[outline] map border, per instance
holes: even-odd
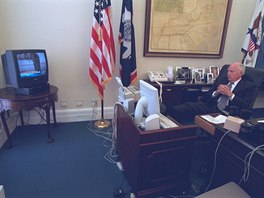
[[[220,42],[218,46],[220,46],[217,52],[218,53],[209,53],[205,51],[202,53],[183,53],[178,51],[168,52],[161,51],[155,50],[155,52],[154,53],[152,49],[151,51],[150,45],[151,31],[150,23],[152,14],[152,8],[151,4],[153,0],[146,0],[146,8],[145,23],[144,44],[144,54],[142,54],[146,57],[172,57],[193,58],[213,58],[218,59],[223,57],[224,46],[225,44],[226,36],[230,15],[232,4],[232,0],[227,0],[227,4],[225,10],[225,18],[223,21],[224,24],[220,24],[223,26],[223,29]]]

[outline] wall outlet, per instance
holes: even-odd
[[[66,100],[60,100],[60,106],[63,107],[67,107],[68,105],[68,101]]]
[[[80,107],[83,106],[83,100],[79,99],[81,100],[77,100],[75,101],[76,107]]]
[[[91,105],[93,108],[98,106],[98,104],[97,99],[92,99],[91,101]]]

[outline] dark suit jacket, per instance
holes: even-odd
[[[247,80],[242,77],[242,78],[236,86],[233,91],[233,92],[235,95],[235,96],[231,102],[230,100],[228,106],[235,106],[239,108],[239,109],[243,108],[244,109],[249,109],[251,103],[254,98],[253,99],[253,94],[256,86],[251,82]],[[221,96],[216,97],[212,97],[212,94],[217,88],[220,84],[228,84],[228,80],[227,77],[221,77],[223,78],[218,78],[214,83],[210,90],[207,92],[206,97],[208,103],[210,104],[215,103],[216,105],[218,98]]]

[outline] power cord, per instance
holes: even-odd
[[[214,175],[215,173],[216,167],[216,163],[217,153],[221,143],[224,138],[230,131],[229,129],[228,131],[226,131],[219,141],[216,148],[214,156],[214,165],[212,173],[209,184],[207,186],[205,190],[205,192],[207,192],[209,188],[210,187],[213,180]]]
[[[117,157],[117,156],[113,142],[112,133],[113,135],[113,129],[114,128],[110,127],[106,129],[101,129],[96,127],[94,121],[89,121],[87,125],[87,127],[89,130],[90,131],[97,136],[103,138],[104,140],[103,145],[104,147],[109,148],[107,152],[104,156],[105,159],[109,162],[113,164],[117,163],[116,159]]]
[[[162,104],[162,94],[163,88],[162,87],[162,83],[161,83],[155,79],[155,81],[159,86],[160,87],[159,96],[160,101]]]
[[[122,172],[122,178],[119,186],[114,190],[113,195],[115,198],[119,198],[123,197],[130,192],[125,192],[123,189],[123,185],[125,180],[125,176],[123,170]]]
[[[241,181],[245,182],[247,181],[250,175],[250,167],[252,158],[254,154],[258,151],[264,151],[264,144],[260,145],[254,149],[245,156],[244,163],[244,172],[242,177],[239,182],[239,185],[243,182]]]
[[[98,107],[97,103],[93,105],[92,108],[92,120],[96,119],[97,115],[97,107]]]

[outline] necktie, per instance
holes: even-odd
[[[229,100],[228,96],[224,95],[223,95],[219,98],[217,106],[220,111],[222,111],[227,105],[228,100]],[[230,87],[230,90],[233,84],[231,81],[228,85],[229,89]]]

